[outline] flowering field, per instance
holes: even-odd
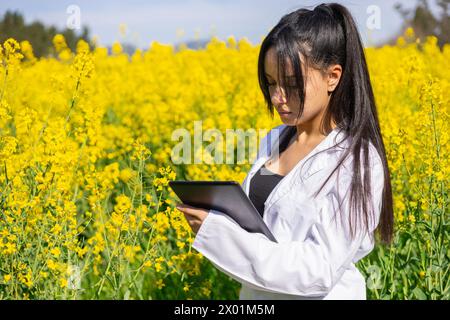
[[[193,236],[183,214],[174,208],[176,199],[167,186],[168,179],[243,180],[251,164],[173,164],[170,151],[177,142],[172,140],[172,132],[179,127],[193,131],[195,121],[202,121],[202,128],[270,129],[281,122],[268,116],[257,82],[256,65],[259,48],[243,39],[212,40],[205,49],[191,50],[184,47],[176,52],[172,47],[153,42],[148,50],[126,55],[118,42],[113,46],[111,55],[101,46],[90,52],[87,43],[79,42],[76,53],[69,50],[60,34],[53,39],[55,55],[51,58],[36,59],[28,42],[7,41],[1,46],[0,93],[0,299],[237,299],[239,284],[218,271],[191,247]],[[450,298],[449,261],[449,150],[450,76],[448,70],[450,44],[440,50],[433,36],[417,42],[411,29],[393,46],[366,49],[367,56],[392,177],[396,223],[395,244],[391,247],[379,247],[357,264],[367,278],[368,299],[446,299]]]

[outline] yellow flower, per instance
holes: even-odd
[[[156,171],[157,167],[155,164],[151,163],[147,163],[145,167],[148,172],[152,173]]]
[[[141,250],[140,246],[133,246],[125,245],[124,248],[124,255],[130,262],[134,262],[136,255],[137,252]]]
[[[211,290],[208,288],[204,287],[202,288],[201,288],[203,295],[206,295],[204,296],[209,297],[211,293]]]
[[[125,183],[126,183],[132,178],[135,176],[135,172],[129,168],[127,168],[120,171],[120,175],[119,178]]]
[[[60,249],[56,247],[56,248],[51,249],[50,252],[51,254],[57,258],[59,257],[61,253]]]
[[[414,34],[414,29],[412,27],[408,27],[405,32],[405,36],[409,38],[410,38],[414,37],[415,33]]]
[[[4,51],[2,55],[0,50],[0,58],[3,54],[4,58],[4,61],[3,59],[4,64],[9,66],[10,67],[14,67],[18,65],[23,57],[23,55],[19,52],[20,50],[20,45],[15,39],[9,38],[4,43],[3,45]]]
[[[62,277],[61,279],[60,277],[60,287],[62,288],[66,288],[68,283],[68,280],[66,278]]]
[[[158,289],[162,289],[165,285],[162,279],[160,279],[156,281],[156,286]]]
[[[33,287],[32,274],[31,268],[30,270],[29,268],[26,274],[19,274],[18,278],[20,282],[27,286],[29,288]]]
[[[439,171],[435,173],[435,176],[437,180],[437,181],[441,182],[439,181],[443,181],[445,180],[445,176],[443,172],[441,171]]]
[[[47,259],[47,267],[51,270],[53,271],[57,269],[57,265],[53,260],[49,259],[48,261]]]
[[[3,276],[4,282],[7,283],[11,280],[12,276],[9,274],[7,274]]]
[[[161,263],[157,262],[156,264],[155,262],[155,268],[156,272],[159,272],[163,269]]]
[[[57,224],[55,224],[51,230],[51,232],[55,234],[56,235],[58,235],[62,230],[61,224],[60,226],[57,222]]]
[[[4,254],[9,255],[13,254],[17,252],[16,245],[13,243],[7,242],[9,243],[4,244],[4,248],[5,247],[3,251]]]
[[[61,34],[56,34],[53,38],[53,43],[57,52],[61,51],[63,49],[67,48],[66,42],[64,36]]]
[[[124,37],[126,34],[127,29],[127,25],[124,23],[120,23],[119,26],[119,31],[122,37]]]
[[[20,46],[21,50],[24,55],[29,61],[34,62],[36,59],[33,53],[33,49],[29,41],[25,40],[20,43]]]
[[[114,207],[115,213],[116,211],[119,215],[120,214],[127,212],[131,207],[131,202],[130,198],[123,194],[116,197],[116,204]]]
[[[114,55],[118,55],[122,53],[123,51],[123,49],[120,43],[116,41],[116,42],[113,43],[112,48],[112,52]]]
[[[181,241],[177,241],[176,244],[178,248],[183,249],[185,247],[185,243]]]

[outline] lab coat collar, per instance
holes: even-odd
[[[269,195],[265,203],[265,211],[267,211],[271,206],[273,204],[290,190],[290,189],[301,181],[303,182],[311,176],[321,170],[329,164],[329,155],[339,150],[343,150],[348,147],[348,139],[336,146],[336,144],[342,141],[346,136],[344,131],[340,128],[336,127],[305,157],[297,163],[294,167],[275,187]],[[248,196],[249,192],[250,178],[266,163],[273,151],[277,151],[278,142],[284,135],[287,131],[286,129],[287,125],[282,125],[270,131],[267,140],[270,145],[270,152],[262,152],[260,156],[256,161],[253,170],[251,170],[249,179],[245,189]],[[289,183],[296,174],[300,168],[301,170],[300,179],[296,179],[291,183]],[[309,162],[303,168],[303,165],[308,159],[322,151],[324,151]],[[261,146],[268,149],[267,145]],[[331,148],[325,152],[324,150],[328,148]]]

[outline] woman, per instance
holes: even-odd
[[[260,233],[248,233],[224,213],[214,210],[206,210],[180,204],[176,207],[182,211],[196,235],[193,246],[222,271],[241,283],[240,299],[366,299],[366,280],[355,266],[356,262],[368,254],[374,247],[374,232],[378,229],[381,241],[390,243],[393,231],[393,216],[390,178],[371,85],[361,40],[353,18],[346,8],[336,3],[318,5],[314,10],[300,9],[284,16],[262,42],[258,64],[259,82],[272,117],[274,107],[279,114],[283,124],[271,130],[260,144],[257,158],[242,185],[278,242],[273,242]]]

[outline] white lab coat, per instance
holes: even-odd
[[[343,221],[347,221],[348,211],[338,209],[338,203],[343,201],[343,208],[347,208],[349,190],[352,174],[351,159],[344,162],[344,167],[340,170],[338,181],[335,173],[316,199],[312,196],[331,172],[348,143],[342,144],[319,154],[311,161],[306,160],[320,151],[334,145],[345,136],[337,127],[323,140],[282,179],[271,192],[266,201],[263,219],[279,243],[271,241],[262,233],[250,233],[243,229],[232,219],[220,211],[210,210],[197,233],[192,246],[220,270],[242,284],[239,299],[366,299],[366,286],[365,279],[355,265],[357,261],[368,254],[374,247],[373,238],[369,237],[377,226],[381,209],[381,199],[384,182],[382,161],[371,143],[369,150],[371,164],[371,187],[375,216],[369,223],[369,233],[361,233],[351,241],[348,225],[340,223],[340,212],[345,216]],[[261,141],[256,159],[242,184],[244,192],[249,195],[249,182],[258,169],[269,159],[270,153],[276,148],[279,135],[286,125],[283,124],[272,129]]]

